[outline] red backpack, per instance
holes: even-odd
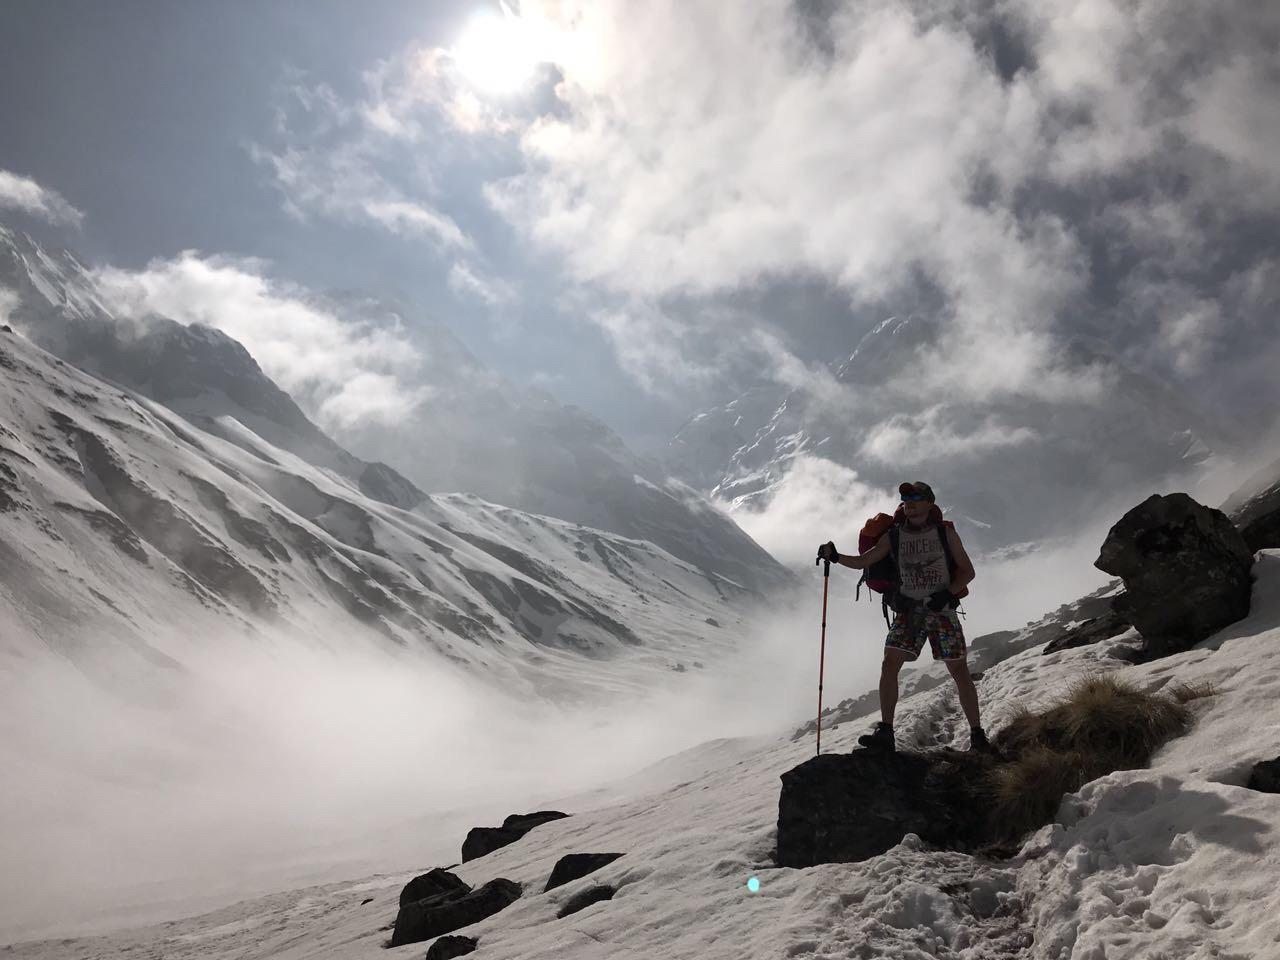
[[[888,611],[897,592],[900,581],[900,574],[897,561],[899,533],[905,518],[903,507],[899,506],[893,515],[879,513],[867,520],[859,535],[858,545],[859,553],[863,554],[872,549],[886,533],[890,539],[890,551],[886,557],[864,569],[862,577],[858,583],[855,598],[860,599],[861,586],[865,583],[871,591],[882,594],[882,610],[888,622]],[[933,521],[938,532],[946,561],[949,576],[954,577],[956,564],[947,538],[947,530],[955,526],[952,522],[944,520],[940,508],[935,504],[930,506],[929,519]],[[969,594],[966,586],[957,596],[961,598]]]

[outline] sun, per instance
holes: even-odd
[[[488,13],[476,16],[458,42],[450,51],[457,68],[470,85],[485,93],[496,95],[510,94],[522,87],[533,74],[540,60],[532,30],[503,3],[501,15]]]

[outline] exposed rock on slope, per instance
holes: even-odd
[[[1197,503],[1185,494],[1151,497],[1131,510],[1110,530],[1095,566],[1124,579],[1126,593],[1115,601],[1115,613],[1136,626],[1145,641],[1147,655],[1160,656],[1187,649],[1216,631],[1248,615],[1252,590],[1253,553],[1225,514]]]
[[[495,850],[515,842],[538,825],[569,816],[559,811],[540,811],[534,813],[508,816],[500,827],[477,827],[468,832],[462,847],[462,858],[464,862],[482,857]]]

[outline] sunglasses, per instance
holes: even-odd
[[[902,502],[914,502],[927,501],[928,499],[925,495],[919,494],[909,494],[901,497]]]

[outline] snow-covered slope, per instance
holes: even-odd
[[[1150,958],[1272,958],[1280,941],[1280,809],[1275,796],[1244,788],[1251,765],[1280,753],[1280,551],[1259,557],[1252,615],[1187,652],[1140,666],[1126,666],[1121,654],[1135,634],[1046,656],[1030,649],[988,670],[978,689],[989,727],[1000,728],[1019,707],[1044,705],[1086,672],[1118,670],[1140,688],[1155,692],[1172,683],[1213,683],[1218,694],[1194,702],[1194,727],[1158,751],[1149,768],[1108,774],[1064,798],[1054,822],[1030,836],[1016,856],[1006,862],[931,850],[911,836],[885,854],[860,863],[785,870],[771,865],[781,773],[813,755],[813,741],[791,743],[785,734],[711,743],[584,797],[546,796],[543,806],[572,813],[485,857],[452,868],[475,887],[500,875],[523,884],[525,893],[510,908],[459,932],[479,939],[476,958],[698,958],[702,960],[791,957],[851,957],[1062,960]],[[457,861],[443,849],[444,860],[422,860],[421,869],[336,883],[241,902],[205,915],[97,938],[17,944],[5,954],[19,960],[72,957],[250,958],[352,960],[381,958],[401,888],[416,872]],[[950,686],[908,697],[899,705],[899,741],[923,747],[963,741],[965,732]],[[559,857],[583,851],[619,851],[625,856],[588,876],[543,894],[542,887]],[[614,898],[557,920],[558,906],[597,882],[618,887]],[[865,724],[851,721],[824,736],[826,751],[848,751]],[[425,943],[392,950],[391,956],[421,957]]]
[[[731,646],[730,626],[748,617],[754,594],[725,578],[697,569],[651,544],[491,504],[469,495],[424,498],[410,512],[365,495],[354,481],[308,464],[229,416],[218,419],[218,437],[202,431],[158,404],[94,379],[12,333],[0,333],[0,608],[6,618],[3,647],[19,660],[53,650],[112,680],[133,671],[176,669],[184,647],[227,632],[246,635],[265,630],[434,657],[475,676],[563,699],[589,698],[658,683],[672,670],[706,659]]]
[[[790,391],[770,404],[771,391],[761,387],[716,410],[700,413],[683,426],[670,443],[670,461],[683,477],[714,487],[714,495],[734,508],[766,506],[800,455],[818,456],[855,470],[863,483],[888,490],[904,479],[931,478],[949,513],[964,528],[968,544],[981,551],[1071,531],[1090,511],[1095,490],[1115,492],[1173,475],[1185,481],[1209,469],[1216,458],[1243,449],[1227,427],[1212,422],[1174,389],[1126,366],[1102,345],[1079,339],[1063,344],[1059,359],[1064,373],[1090,379],[1097,392],[1048,400],[1018,395],[979,403],[961,402],[903,388],[919,351],[927,350],[938,334],[937,324],[924,317],[890,317],[865,336],[847,359],[832,371],[841,391]]]
[[[347,430],[335,424],[337,442],[318,429],[292,398],[275,385],[240,344],[218,331],[154,316],[125,320],[114,314],[93,276],[70,251],[47,249],[25,233],[0,227],[0,286],[15,295],[11,322],[55,355],[162,403],[208,431],[220,433],[222,418],[230,416],[276,446],[352,481],[367,495],[407,509],[417,504],[424,490],[466,492],[494,502],[651,542],[682,560],[763,593],[791,583],[789,573],[701,493],[635,455],[604,424],[578,408],[563,406],[544,391],[518,389],[481,365],[442,323],[425,314],[401,325],[407,309],[372,297],[346,294],[311,295],[310,308],[371,328],[398,323],[424,344],[416,376],[431,394],[409,419],[393,425],[365,422]]]
[[[210,432],[218,433],[226,416],[249,426],[258,436],[308,462],[354,482],[368,496],[409,509],[422,499],[423,493],[382,463],[369,463],[356,458],[316,427],[288,394],[267,378],[242,345],[219,331],[195,324],[188,326],[155,315],[138,322],[118,319],[104,302],[92,273],[70,251],[46,249],[26,234],[0,226],[0,286],[13,301],[7,306],[10,322],[51,353],[99,377],[127,387],[161,403]]]

